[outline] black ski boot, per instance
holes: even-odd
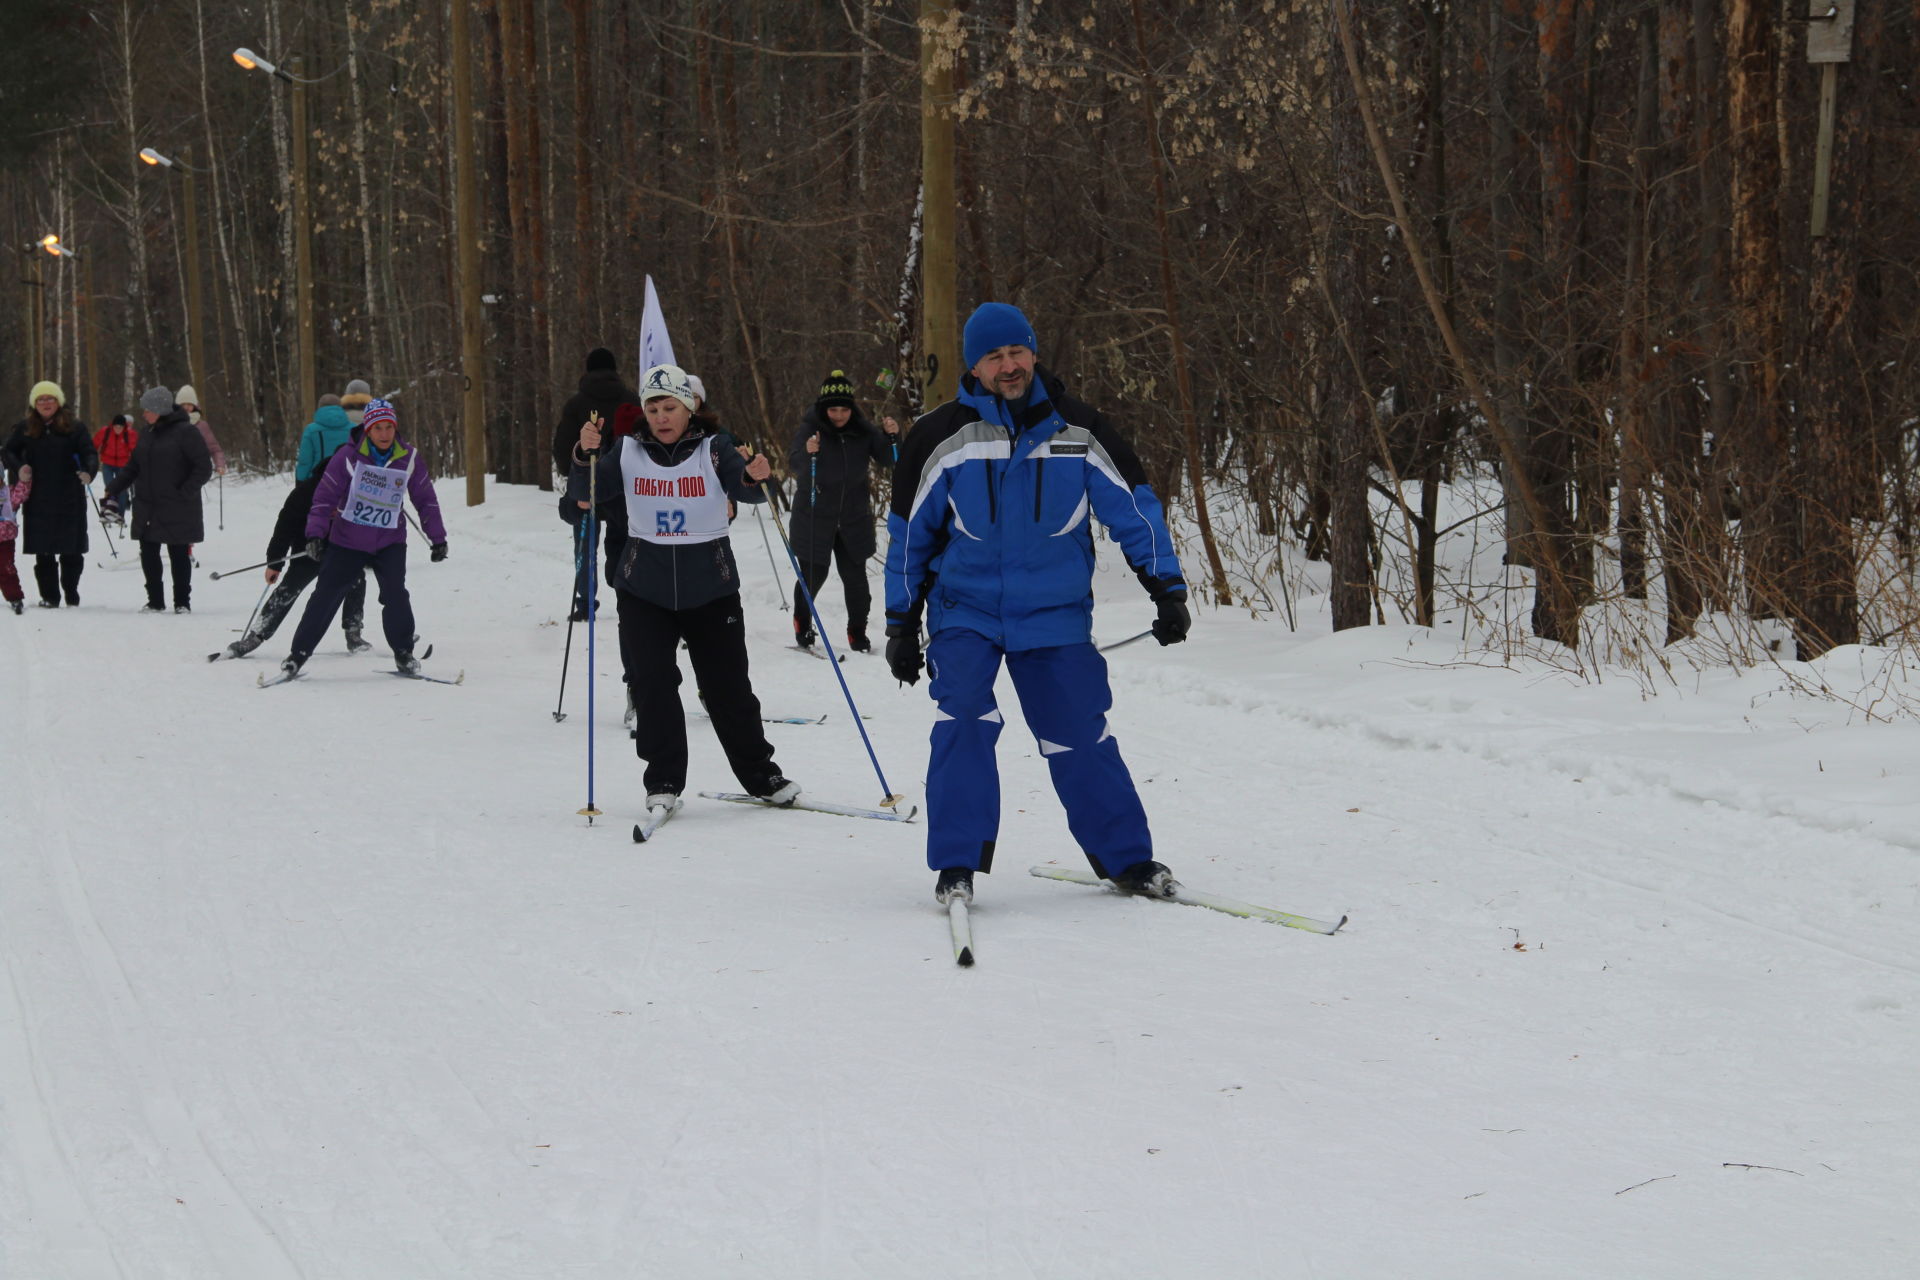
[[[1157,861],[1146,860],[1136,863],[1110,878],[1117,887],[1126,892],[1171,899],[1178,893],[1182,886],[1173,878],[1169,869]]]
[[[289,678],[297,676],[310,654],[296,651],[291,653],[280,665],[280,670],[283,675]]]
[[[941,870],[937,880],[935,892],[936,901],[944,905],[956,897],[970,904],[973,899],[973,869],[965,867],[949,867]]]
[[[798,647],[809,649],[816,643],[817,636],[808,620],[802,616],[796,615],[794,619],[795,642]]]
[[[395,654],[394,658],[396,670],[405,675],[419,675],[422,669],[420,660],[409,651]]]
[[[850,627],[847,636],[848,647],[852,651],[862,653],[872,653],[872,644],[864,627],[854,628]]]
[[[372,644],[364,639],[361,632],[357,630],[349,630],[344,633],[349,653],[356,654],[369,651],[373,648]]]
[[[797,799],[801,792],[800,785],[777,773],[767,779],[763,787],[752,792],[756,798],[773,805],[784,807],[790,805]]]

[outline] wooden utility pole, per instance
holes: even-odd
[[[936,404],[948,397],[943,388],[957,388],[962,356],[958,339],[955,234],[956,229],[954,89],[954,65],[959,50],[944,45],[954,17],[952,0],[921,0],[920,20],[921,122],[923,180],[922,351],[926,359],[927,402]]]
[[[206,395],[203,291],[199,247],[197,200],[192,147],[182,148],[180,168],[184,178],[186,269],[188,278],[189,382],[202,398]],[[315,405],[311,396],[303,407],[309,412]]]
[[[26,381],[29,386],[45,377],[43,366],[43,307],[44,275],[41,262],[43,249],[36,243],[25,249],[29,259],[29,272],[23,279],[25,340],[23,346],[29,362]]]
[[[317,384],[308,158],[309,146],[306,87],[299,77],[303,59],[294,55],[288,59],[291,83],[293,198],[294,204],[296,292],[299,364],[299,401],[296,407],[297,415],[312,414],[317,404]]]
[[[82,336],[83,344],[82,366],[83,372],[82,402],[96,427],[103,422],[102,407],[98,399],[97,364],[97,334],[94,311],[94,284],[91,252],[83,260]]]
[[[451,0],[450,51],[454,104],[456,199],[456,260],[464,390],[463,413],[467,505],[484,503],[488,465],[485,417],[477,193],[476,152],[473,127],[470,16],[470,0]]]

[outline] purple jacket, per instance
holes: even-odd
[[[371,459],[371,446],[366,442],[364,428],[354,427],[347,444],[336,451],[325,467],[305,526],[306,537],[326,537],[332,545],[358,551],[375,551],[405,541],[407,534],[404,519],[392,528],[378,528],[346,521],[340,511],[349,494],[351,468],[362,465],[381,465]],[[431,544],[445,543],[447,536],[428,469],[410,445],[396,435],[394,454],[386,465],[389,470],[406,470],[410,461],[414,464],[406,488]]]

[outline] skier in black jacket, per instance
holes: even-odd
[[[589,352],[576,393],[564,404],[551,446],[555,467],[562,476],[568,476],[572,468],[572,453],[582,427],[593,414],[610,423],[621,405],[639,405],[639,396],[618,374],[614,354],[604,347]],[[563,491],[558,502],[560,518],[573,527],[576,576],[571,619],[580,622],[586,615],[589,576],[592,572],[593,550],[584,545],[587,529],[584,517],[587,503]],[[617,497],[600,502],[596,522],[603,529],[608,581],[612,586],[614,569],[628,536],[624,507]]]
[[[817,600],[832,561],[837,561],[848,617],[847,643],[852,650],[866,653],[872,649],[866,632],[872,597],[866,578],[866,562],[876,548],[869,476],[872,465],[890,473],[898,454],[899,425],[891,416],[883,419],[884,433],[862,415],[845,372],[834,369],[824,381],[819,396],[804,418],[788,450],[788,464],[797,481],[790,522],[792,549],[804,572],[806,591],[795,585],[793,618],[797,644],[810,647],[816,638],[806,601],[808,592]]]
[[[590,483],[624,503],[630,535],[613,574],[622,658],[637,713],[635,751],[643,761],[648,808],[675,808],[686,783],[688,751],[676,648],[684,639],[707,713],[735,775],[748,793],[778,805],[792,803],[801,789],[780,774],[760,721],[760,705],[751,688],[738,571],[728,536],[728,502],[761,503],[770,468],[764,456],[746,461],[712,434],[708,422],[694,416],[696,399],[684,370],[666,364],[649,370],[643,382],[644,412],[629,436],[617,437],[599,419],[589,419],[579,434],[568,493],[577,501],[588,498]],[[604,442],[610,447],[596,462],[590,457]],[[628,409],[612,426],[633,416]]]
[[[325,469],[324,462],[306,479],[296,484],[286,497],[267,545],[265,579],[274,586],[245,635],[214,657],[240,658],[251,652],[275,633],[304,589],[317,578],[320,566],[305,553],[305,530],[315,494]],[[342,626],[350,653],[368,652],[373,646],[362,637],[366,590],[364,573],[355,578],[343,605]],[[340,396],[329,394],[321,397],[320,405],[340,404]]]

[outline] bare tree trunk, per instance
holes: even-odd
[[[1373,446],[1373,398],[1365,377],[1370,325],[1363,232],[1347,211],[1365,207],[1366,148],[1351,77],[1341,75],[1330,58],[1327,84],[1336,205],[1327,221],[1326,282],[1332,317],[1350,356],[1351,377],[1338,379],[1333,396],[1331,443],[1331,620],[1335,631],[1368,625],[1371,620],[1373,573],[1369,551],[1372,535],[1368,482]],[[1352,0],[1333,0],[1344,8],[1348,22],[1356,20]]]
[[[352,118],[352,154],[358,197],[356,215],[362,250],[362,297],[357,311],[362,327],[360,350],[366,377],[377,377],[381,359],[391,357],[391,345],[383,339],[386,308],[380,306],[376,285],[376,263],[372,227],[372,202],[370,197],[365,95],[362,80],[356,13],[360,7],[356,0],[348,0],[343,9],[348,56],[347,62]]]
[[[1211,572],[1215,603],[1230,604],[1233,598],[1211,525],[1187,352],[1173,270],[1173,253],[1167,218],[1166,155],[1161,142],[1157,108],[1158,86],[1148,57],[1145,23],[1139,0],[1131,0],[1139,69],[1144,81],[1142,100],[1148,121],[1148,146],[1153,162],[1156,231],[1159,245],[1161,285],[1167,316],[1192,495],[1193,508]]]
[[[129,315],[139,319],[130,336],[137,340],[128,352],[128,364],[140,368],[152,368],[155,346],[150,299],[150,287],[145,238],[138,211],[141,206],[141,162],[137,154],[142,147],[136,113],[134,68],[136,57],[144,57],[144,49],[138,41],[136,9],[131,0],[121,0],[116,31],[120,75],[115,106],[128,143],[126,153],[129,178],[128,187],[136,212],[125,224],[128,238],[129,268],[127,284],[127,304]],[[140,392],[132,386],[138,375],[130,371],[126,379],[123,399],[130,401]]]
[[[1805,595],[1796,633],[1802,658],[1816,657],[1832,646],[1858,643],[1860,638],[1854,518],[1875,514],[1871,501],[1874,442],[1872,407],[1862,392],[1871,377],[1860,360],[1858,290],[1862,225],[1869,212],[1866,198],[1872,118],[1872,93],[1884,27],[1884,6],[1870,4],[1860,7],[1853,39],[1854,61],[1820,68],[1820,74],[1833,74],[1836,92],[1827,233],[1813,241],[1808,307],[1812,323],[1806,339],[1803,405],[1806,465],[1800,468],[1806,560]]]
[[[571,273],[576,285],[568,312],[571,322],[567,327],[576,339],[575,347],[586,348],[586,308],[590,299],[603,294],[596,286],[599,257],[595,203],[594,126],[595,108],[591,59],[587,52],[593,48],[589,0],[566,0],[572,21],[573,65],[573,153],[575,270]]]
[[[1772,0],[1728,0],[1727,40],[1730,142],[1732,161],[1732,275],[1738,351],[1748,370],[1746,392],[1734,430],[1735,469],[1741,485],[1741,520],[1749,610],[1757,617],[1785,616],[1796,590],[1789,579],[1793,562],[1786,423],[1780,390],[1784,319],[1778,206],[1780,174],[1775,95],[1775,6]]]
[[[1647,599],[1647,552],[1644,502],[1649,472],[1647,405],[1648,345],[1646,331],[1650,309],[1648,285],[1648,227],[1651,217],[1651,168],[1656,162],[1658,31],[1653,23],[1640,24],[1641,66],[1634,118],[1633,147],[1627,159],[1631,185],[1623,281],[1624,300],[1619,339],[1617,406],[1620,446],[1618,535],[1622,592],[1630,599]]]

